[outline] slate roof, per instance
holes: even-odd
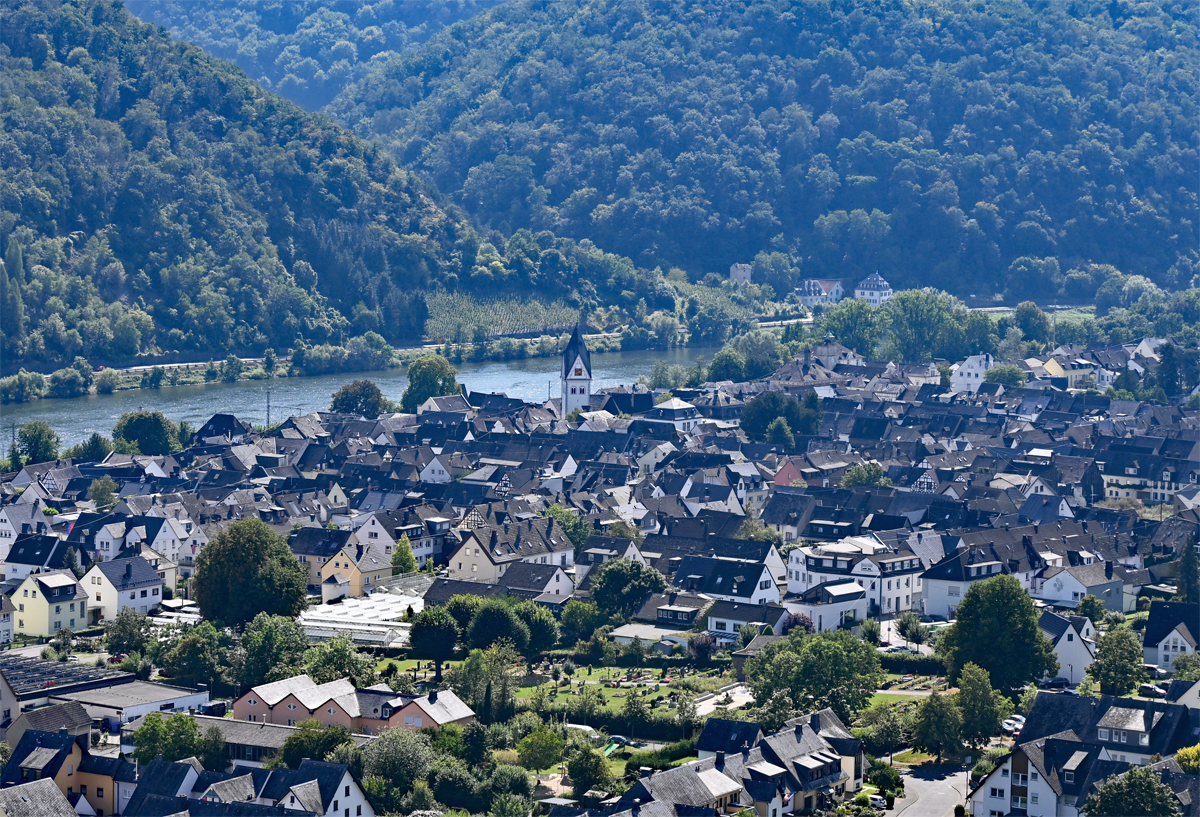
[[[1155,602],[1151,604],[1142,644],[1155,647],[1179,625],[1185,627],[1192,640],[1191,644],[1194,648],[1200,635],[1200,604],[1189,604],[1178,602]]]
[[[564,353],[561,373],[562,377],[566,377],[570,374],[569,369],[574,363],[577,358],[581,358],[586,372],[589,376],[592,370],[589,351],[580,331],[580,325],[576,324]]]
[[[0,811],[8,817],[79,817],[67,798],[58,788],[53,779],[42,779],[7,788],[0,789]]]
[[[95,565],[114,586],[118,591],[163,584],[163,580],[152,566],[141,556],[134,557],[117,559],[101,562]]]
[[[712,752],[722,751],[730,754],[758,746],[763,738],[763,729],[755,723],[717,718],[708,718],[697,742],[697,750]]]

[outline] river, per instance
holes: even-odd
[[[3,435],[7,439],[11,427],[35,420],[46,420],[56,431],[65,447],[80,442],[94,432],[109,436],[122,413],[142,409],[157,410],[176,421],[185,420],[197,428],[218,412],[232,413],[240,419],[262,425],[267,421],[267,393],[270,389],[271,419],[277,421],[287,416],[328,409],[332,393],[350,380],[366,378],[374,381],[388,398],[399,402],[408,382],[403,368],[380,371],[258,381],[167,387],[157,390],[133,390],[69,399],[43,399],[31,403],[0,406]],[[471,391],[504,393],[530,402],[542,402],[549,396],[560,396],[559,375],[562,357],[557,356],[500,362],[460,363],[458,380]],[[665,351],[651,350],[593,353],[593,389],[633,383],[660,359],[673,364],[690,365],[699,354],[710,360],[718,348],[684,348]]]

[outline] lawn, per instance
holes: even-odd
[[[919,702],[921,698],[916,696],[885,693],[876,693],[871,698],[867,708],[882,704],[889,704],[915,701]]]
[[[897,763],[901,763],[913,765],[927,762],[932,760],[936,760],[936,755],[928,753],[915,749],[912,749],[896,754],[893,759]]]

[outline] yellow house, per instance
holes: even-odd
[[[16,608],[14,633],[34,636],[50,636],[65,628],[76,630],[85,628],[87,624],[86,608],[88,593],[69,569],[42,573],[31,573],[12,594],[11,599]]]
[[[0,785],[6,788],[41,780],[53,780],[56,787],[66,796],[81,795],[97,816],[119,814],[127,804],[136,785],[134,765],[120,759],[90,755],[87,734],[75,736],[61,732],[55,733],[26,729],[14,750],[10,761],[4,768]]]
[[[1074,359],[1050,357],[1041,365],[1051,377],[1064,378],[1068,381],[1068,389],[1085,388],[1094,384],[1095,368],[1091,362],[1081,359]]]
[[[321,565],[320,574],[322,596],[325,601],[344,596],[356,597],[367,594],[382,580],[391,576],[390,557],[385,554],[383,545],[376,543],[348,544]]]

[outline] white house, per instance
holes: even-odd
[[[729,273],[730,280],[736,283],[750,283],[752,275],[752,265],[744,263],[735,263],[731,265]]]
[[[852,580],[865,590],[864,602],[870,615],[891,614],[919,608],[921,595],[921,574],[924,569],[922,562],[913,552],[905,550],[894,552],[872,537],[860,536],[814,546],[795,548],[788,555],[788,592],[797,595],[806,593],[818,586],[843,580]]]
[[[678,431],[689,432],[702,422],[704,418],[694,405],[673,397],[656,406],[642,415],[642,419],[652,422],[668,423],[674,426]]]
[[[861,622],[868,617],[867,591],[857,582],[850,579],[842,579],[817,585],[803,593],[785,600],[784,605],[791,613],[806,616],[813,622],[817,632],[831,630]]]
[[[801,282],[800,286],[796,287],[795,291],[801,303],[810,308],[818,304],[834,304],[843,299],[845,292],[840,281],[823,279],[808,279]]]
[[[877,273],[873,273],[858,283],[855,289],[854,299],[865,300],[872,306],[880,306],[887,302],[893,296],[894,292],[890,284]]]
[[[112,621],[122,609],[131,608],[143,614],[152,613],[161,602],[164,583],[157,570],[142,557],[133,557],[95,563],[80,581],[90,597],[90,623],[94,625],[104,621]]]
[[[1197,629],[1200,629],[1200,605],[1174,602],[1154,602],[1151,606],[1143,638],[1144,662],[1169,670],[1178,655],[1197,652]]]
[[[1039,625],[1044,635],[1050,640],[1059,663],[1059,676],[1067,678],[1073,687],[1082,680],[1088,668],[1095,660],[1095,628],[1089,618],[1082,616],[1064,616],[1045,609],[1040,616]]]
[[[961,363],[957,365],[951,375],[951,389],[957,393],[969,392],[973,393],[977,391],[985,375],[995,365],[993,357],[989,354],[980,354],[971,356]]]

